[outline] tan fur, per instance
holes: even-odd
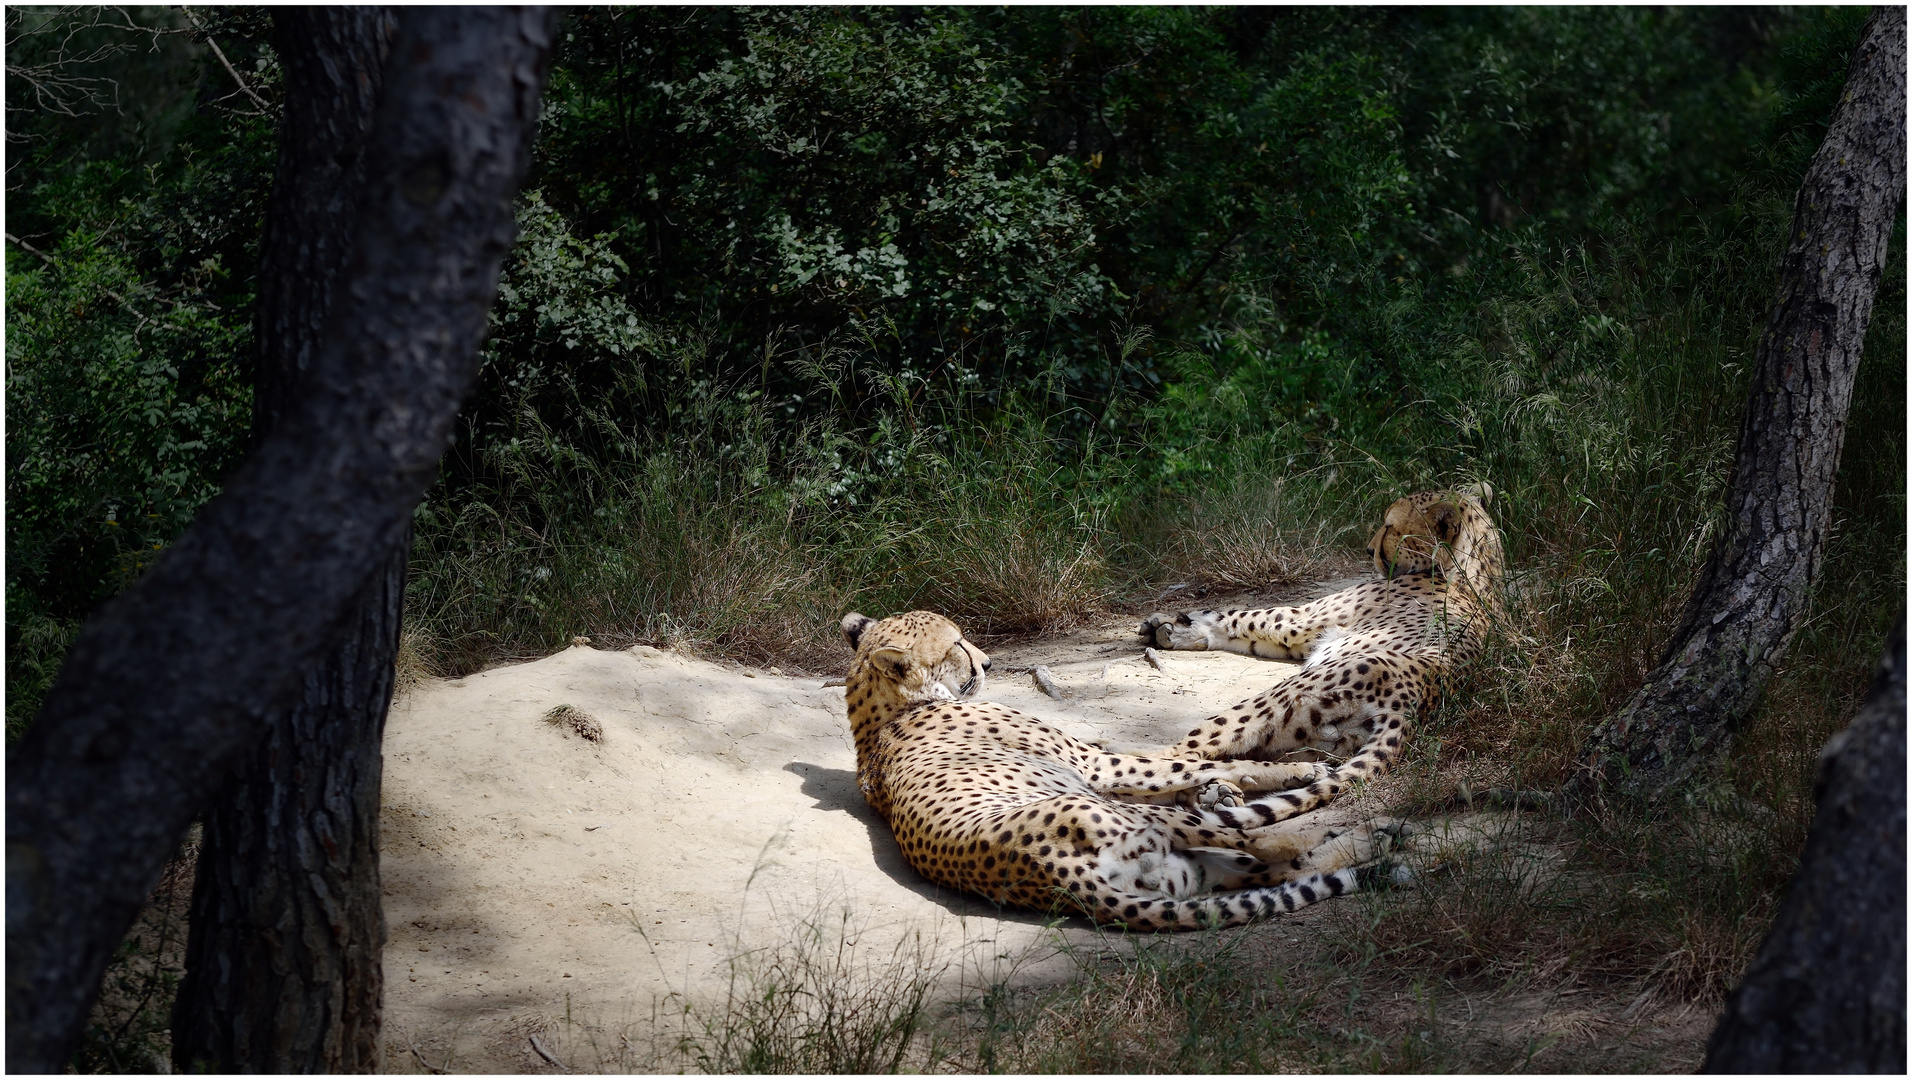
[[[1071,906],[1096,920],[1142,931],[1245,923],[1354,889],[1358,879],[1350,866],[1373,859],[1377,825],[1342,831],[1286,823],[1287,805],[1260,801],[1241,806],[1179,807],[1132,801],[1183,795],[1213,804],[1241,790],[1280,788],[1321,775],[1322,766],[1247,762],[1196,762],[1107,753],[1011,708],[968,700],[982,688],[989,659],[945,617],[919,610],[877,622],[854,612],[843,619],[844,636],[857,651],[846,682],[846,705],[857,749],[859,784],[867,800],[890,824],[905,859],[929,880],[1007,905],[1040,909]]]
[[[1433,701],[1448,675],[1477,658],[1486,628],[1504,613],[1500,596],[1506,567],[1499,533],[1483,504],[1492,489],[1477,492],[1420,492],[1390,505],[1367,550],[1383,577],[1297,607],[1150,615],[1139,631],[1153,646],[1171,649],[1226,649],[1255,656],[1306,661],[1306,669],[1268,691],[1194,726],[1182,742],[1156,753],[1200,759],[1276,758],[1309,747],[1346,759],[1321,780],[1275,797],[1301,813],[1327,803],[1354,780],[1385,774],[1398,759],[1414,716]]]

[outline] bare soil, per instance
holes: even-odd
[[[386,954],[386,1067],[394,1071],[548,1072],[642,1065],[645,1045],[671,1010],[736,993],[751,961],[803,931],[828,927],[856,970],[888,970],[901,962],[935,970],[939,994],[953,1000],[1001,982],[1030,988],[1070,977],[1084,952],[1113,946],[1085,923],[1005,910],[928,883],[904,863],[886,827],[859,796],[841,686],[639,646],[614,652],[580,645],[540,660],[417,685],[395,702],[386,732],[382,867],[391,937]],[[1224,653],[1169,653],[1147,662],[1127,616],[1058,636],[991,642],[995,665],[985,697],[1036,715],[1078,737],[1138,746],[1168,744],[1188,723],[1262,690],[1297,667]],[[1693,1067],[1712,1017],[1685,1005],[1522,990],[1503,994],[1458,988],[1444,1000],[1466,1007],[1426,1021],[1426,1038],[1459,1039],[1506,1066],[1561,1070]],[[1320,959],[1311,937],[1330,904],[1255,930],[1272,963]],[[1422,990],[1404,977],[1398,993],[1376,995],[1360,1011],[1393,1028],[1427,1011]],[[1482,814],[1434,822],[1432,848],[1497,841],[1499,818]],[[1321,812],[1352,822],[1386,802],[1386,784]],[[1062,698],[1040,691],[1030,670],[1045,666]]]
[[[1057,936],[1093,932],[937,888],[904,864],[885,825],[860,798],[841,686],[700,660],[644,646],[613,652],[578,646],[542,660],[419,685],[396,702],[387,726],[382,868],[391,938],[386,955],[388,1066],[477,1071],[553,1070],[528,1039],[568,1013],[614,1027],[640,1025],[672,997],[720,996],[730,988],[732,958],[779,943],[801,922],[847,910],[856,949],[884,958],[917,934],[928,937],[953,993],[1001,979],[1061,978],[1074,968],[1056,953]],[[1160,670],[1143,660],[1127,621],[999,649],[987,697],[1041,717],[1077,737],[1154,745],[1168,744],[1184,723],[1256,693],[1295,667],[1226,654],[1169,654]],[[596,720],[603,732],[596,742],[544,717],[563,704]],[[1038,690],[1028,670],[1040,662],[1051,671],[1062,701]],[[540,1042],[563,1061],[556,1033]]]

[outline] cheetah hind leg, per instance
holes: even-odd
[[[1330,766],[1316,762],[1257,762],[1253,776],[1238,778],[1240,783],[1218,778],[1210,780],[1202,786],[1179,793],[1177,804],[1192,809],[1202,810],[1220,807],[1240,807],[1246,805],[1247,797],[1242,784],[1248,785],[1248,790],[1261,793],[1286,790],[1314,783],[1330,775]]]
[[[1195,862],[1204,888],[1228,890],[1265,887],[1354,866],[1363,866],[1389,859],[1415,830],[1408,823],[1387,819],[1378,819],[1352,826],[1335,826],[1289,821],[1244,831],[1250,843],[1242,850],[1205,847],[1189,847],[1178,852]]]
[[[1269,864],[1245,852],[1219,848],[1188,848],[1180,853],[1196,867],[1204,890],[1235,890],[1273,883],[1279,880]]]
[[[1280,866],[1284,881],[1314,873],[1325,874],[1350,867],[1374,867],[1379,873],[1366,875],[1396,885],[1406,884],[1415,875],[1402,857],[1416,849],[1415,839],[1423,831],[1405,820],[1378,818],[1349,827],[1296,826],[1293,820],[1246,831],[1252,842],[1251,851],[1268,861],[1293,852]]]
[[[1244,773],[1231,778],[1211,777],[1194,786],[1174,791],[1158,792],[1110,792],[1109,796],[1122,802],[1178,807],[1197,811],[1246,806],[1251,798],[1313,784],[1331,776],[1331,766],[1315,762],[1278,762],[1244,761],[1228,763]]]

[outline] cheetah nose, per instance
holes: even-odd
[[[990,671],[993,665],[993,660],[986,660],[981,666],[985,672]]]

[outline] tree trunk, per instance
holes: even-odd
[[[265,1073],[368,1072],[378,1065],[384,926],[377,860],[382,737],[402,611],[407,533],[353,607],[342,642],[302,679],[298,702],[268,717],[268,734],[208,813],[195,879],[185,975],[173,1007],[173,1060],[180,1072]],[[285,68],[286,89],[280,152],[262,246],[256,319],[255,444],[294,406],[318,351],[351,242],[369,135],[396,20],[388,8],[284,8],[275,15],[275,48]]]
[[[184,979],[173,1011],[173,1058],[179,1072],[257,1073],[370,1072],[378,1067],[383,949],[386,939],[378,872],[378,826],[382,731],[390,698],[407,552],[400,546],[360,600],[342,646],[304,677],[300,703],[273,716],[243,775],[208,812],[195,881]]]
[[[554,17],[544,10],[424,7],[404,11],[368,150],[354,249],[300,398],[169,553],[134,587],[101,609],[77,639],[38,718],[11,755],[8,778],[7,1029],[9,1071],[58,1072],[75,1045],[105,964],[187,824],[218,792],[276,714],[299,696],[300,678],[334,648],[357,601],[391,558],[451,436],[458,407],[476,372],[476,350],[514,232],[512,199],[529,157]]]
[[[1682,785],[1729,741],[1735,726],[1750,714],[1796,629],[1819,571],[1854,380],[1877,287],[1905,184],[1906,59],[1905,8],[1876,8],[1852,61],[1844,95],[1796,198],[1789,246],[1781,266],[1779,296],[1757,350],[1755,379],[1741,425],[1727,504],[1727,523],[1656,669],[1628,704],[1593,733],[1575,789],[1600,787],[1651,800]]]
[[[1827,742],[1815,791],[1817,810],[1798,870],[1769,933],[1711,1037],[1703,1071],[1721,1073],[1904,1073],[1906,1069],[1906,674],[1905,617],[1903,613],[1889,640],[1869,697],[1850,727]]]

